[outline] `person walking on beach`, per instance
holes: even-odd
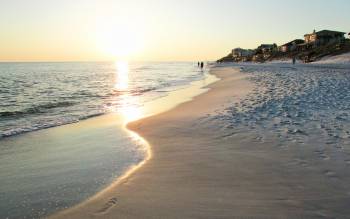
[[[296,58],[294,56],[292,61],[293,65],[295,65],[296,61]]]
[[[203,70],[204,64],[202,61],[200,64],[201,70],[202,68]]]
[[[200,62],[197,63],[198,67],[200,67]]]

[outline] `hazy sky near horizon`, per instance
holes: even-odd
[[[0,61],[98,61],[124,59],[145,61],[214,60],[227,54],[234,47],[254,48],[263,43],[274,43],[281,44],[296,38],[303,38],[304,34],[314,30],[329,29],[350,32],[350,22],[348,11],[350,7],[350,1],[346,0],[323,1],[317,0],[249,0],[127,0],[29,0],[0,0]]]

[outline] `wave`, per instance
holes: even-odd
[[[72,106],[78,103],[69,101],[64,101],[62,102],[52,102],[39,105],[23,109],[24,110],[16,111],[4,111],[0,112],[0,118],[9,117],[14,117],[21,116],[25,115],[32,114],[42,113],[50,109],[58,108],[63,107]]]
[[[99,116],[106,114],[103,112],[99,112],[101,113],[96,113],[85,115],[80,116],[78,119],[63,119],[51,122],[45,123],[40,123],[34,124],[31,126],[10,129],[0,132],[0,139],[26,133],[40,130],[69,124],[76,123],[80,121]]]
[[[114,89],[110,95],[115,96],[129,94],[133,96],[138,96],[148,92],[153,91],[159,89],[156,87],[152,87],[148,88],[143,88],[145,89],[140,88],[128,90],[122,90]]]

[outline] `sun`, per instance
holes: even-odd
[[[135,55],[141,51],[144,45],[143,39],[143,35],[141,29],[134,25],[127,23],[102,22],[97,25],[96,38],[97,43],[98,47],[104,54],[112,57],[115,59],[127,59],[131,56]]]

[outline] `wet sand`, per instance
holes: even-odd
[[[169,111],[128,124],[128,128],[136,132],[147,140],[151,148],[151,157],[136,171],[120,180],[102,193],[85,203],[61,213],[54,215],[53,218],[88,218],[100,217],[104,218],[127,217],[176,217],[189,216],[200,212],[204,204],[216,200],[218,194],[227,190],[216,183],[221,171],[227,171],[220,167],[220,158],[212,151],[220,145],[212,144],[211,134],[207,127],[196,124],[200,118],[223,108],[232,101],[249,92],[252,86],[248,81],[244,80],[245,76],[232,68],[216,68],[212,73],[223,79],[209,86],[210,90],[206,93],[195,97],[192,101],[184,103]],[[222,196],[220,203],[224,200]]]
[[[328,218],[332,216],[346,216],[349,212],[346,207],[350,200],[347,186],[343,183],[337,183],[338,178],[333,177],[332,171],[327,171],[309,166],[304,161],[295,159],[295,154],[303,154],[296,148],[287,151],[275,148],[272,141],[267,140],[263,143],[252,140],[254,136],[248,132],[235,135],[226,130],[221,122],[208,120],[211,116],[221,112],[230,105],[247,95],[255,86],[246,79],[246,74],[240,73],[238,69],[227,67],[214,67],[210,73],[217,75],[221,80],[209,86],[209,91],[196,97],[192,101],[184,103],[169,111],[128,124],[128,128],[136,132],[148,141],[151,151],[151,155],[140,168],[126,176],[92,199],[66,211],[56,214],[51,218],[230,218],[234,217],[251,218]],[[304,158],[312,155],[305,153]],[[300,165],[293,165],[299,161]]]

